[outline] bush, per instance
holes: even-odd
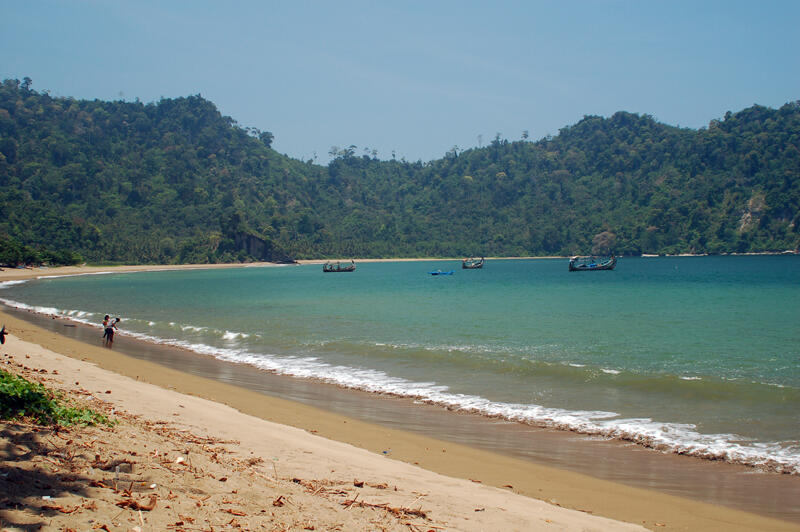
[[[0,419],[6,420],[23,419],[28,419],[40,424],[73,425],[71,424],[89,425],[104,424],[109,425],[114,424],[109,418],[88,408],[83,408],[71,406],[65,403],[62,396],[38,383],[31,382],[23,378],[0,369]]]

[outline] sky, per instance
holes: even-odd
[[[527,132],[531,141],[557,133],[587,115],[610,116],[619,111],[647,114],[668,125],[697,128],[754,104],[775,108],[800,98],[800,0],[669,0],[479,1],[467,0],[323,1],[115,0],[0,0],[0,79],[33,79],[32,89],[68,98],[151,102],[199,94],[240,125],[273,133],[273,148],[292,157],[327,164],[331,148],[356,146],[356,154],[425,162],[442,157],[455,146],[462,150],[487,144],[498,135],[513,142]]]

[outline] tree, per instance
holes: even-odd
[[[659,123],[646,114],[618,113],[609,119],[593,115],[538,141],[507,141],[496,135],[489,146],[464,150],[454,146],[440,160],[409,162],[392,151],[392,160],[379,161],[374,150],[331,147],[331,163],[322,167],[268,150],[272,133],[240,127],[199,95],[150,103],[86,101],[51,96],[24,89],[16,79],[0,83],[0,232],[14,239],[21,256],[50,261],[67,260],[66,249],[89,261],[155,262],[159,261],[210,262],[276,257],[315,258],[355,254],[370,257],[470,254],[476,252],[498,255],[540,254],[637,253],[768,251],[800,248],[800,150],[800,103],[794,102],[775,110],[758,106],[728,115],[709,129],[682,129]]]
[[[609,231],[604,231],[594,236],[592,240],[592,254],[599,255],[609,255],[615,251],[617,236]]]
[[[274,135],[270,132],[269,131],[265,131],[260,133],[258,137],[261,141],[267,148],[271,148],[271,145],[274,139]]]

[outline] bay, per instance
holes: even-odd
[[[359,263],[355,273],[323,274],[319,265],[135,273],[66,277],[3,285],[0,298],[4,303],[98,325],[106,313],[122,317],[120,342],[126,334],[153,342],[182,346],[198,353],[275,372],[373,392],[397,395],[492,417],[632,441],[661,450],[735,462],[796,474],[800,472],[800,261],[796,256],[623,258],[612,272],[568,272],[565,260],[492,260],[481,270],[460,270],[457,261]],[[456,269],[452,276],[430,276],[428,270]]]

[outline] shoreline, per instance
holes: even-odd
[[[512,405],[502,403],[476,407],[458,400],[456,396],[442,397],[428,394],[395,392],[392,388],[366,385],[354,385],[337,375],[332,378],[321,372],[293,371],[284,367],[274,367],[269,364],[260,364],[256,361],[230,360],[225,352],[206,345],[186,346],[182,341],[153,337],[140,329],[136,332],[130,332],[130,339],[137,339],[150,346],[155,344],[169,346],[193,353],[195,357],[206,357],[210,360],[221,361],[229,360],[234,365],[244,364],[250,368],[291,379],[296,376],[307,383],[314,383],[318,387],[333,386],[340,390],[360,391],[381,398],[399,398],[450,410],[459,413],[520,424],[538,429],[550,430],[588,438],[615,440],[624,444],[632,443],[659,453],[692,456],[706,462],[722,462],[732,465],[740,465],[759,471],[800,476],[794,454],[787,457],[779,453],[762,452],[757,445],[740,444],[735,437],[726,448],[719,449],[701,439],[702,433],[690,433],[682,439],[669,437],[668,431],[664,430],[665,437],[652,436],[649,425],[633,424],[631,428],[622,423],[618,425],[605,426],[598,424],[588,426],[555,417],[522,415],[513,408],[501,409]],[[81,313],[71,316],[72,312],[61,313],[55,309],[49,309],[46,298],[36,309],[21,303],[16,308],[13,301],[9,301],[15,311],[28,311],[50,317],[54,315],[90,327],[96,325],[80,318]],[[117,273],[128,271],[139,271],[143,268],[154,272],[168,270],[205,268],[204,264],[184,267],[178,266],[160,267],[140,266],[119,268]],[[92,275],[106,272],[83,269],[79,274],[56,268],[54,275]],[[36,275],[37,269],[27,272],[18,272],[18,276],[45,277]],[[253,266],[276,266],[262,263]],[[779,444],[768,440],[765,445]],[[614,370],[601,371],[616,374]],[[129,351],[128,355],[139,356]],[[214,268],[225,268],[223,264]],[[800,510],[796,514],[800,521]],[[304,271],[311,274],[313,269]]]
[[[577,508],[623,521],[639,523],[656,514],[660,523],[666,522],[689,529],[707,529],[725,521],[727,529],[731,515],[746,530],[760,527],[795,529],[793,524],[713,505],[691,501],[666,494],[601,480],[562,469],[558,469],[407,432],[374,425],[294,402],[290,402],[188,374],[167,369],[163,366],[133,359],[114,351],[72,340],[20,321],[11,328],[23,329],[29,340],[70,356],[84,359],[119,374],[141,379],[160,386],[227,404],[244,413],[312,431],[332,440],[341,441],[378,453],[383,449],[391,448],[391,456],[411,464],[419,463],[427,469],[454,477],[477,480],[500,487],[513,484],[514,491],[526,496],[546,500],[556,500],[563,506]],[[68,273],[62,269],[31,270],[25,270],[27,278],[69,274],[174,269],[182,267],[149,267],[77,268]],[[447,455],[432,455],[426,449],[445,447]],[[257,403],[270,403],[272,407],[253,407]],[[0,280],[9,280],[4,272],[0,272]],[[169,371],[169,380],[160,374]],[[3,313],[3,318],[12,318],[9,314]],[[358,437],[352,433],[357,426]],[[341,430],[346,423],[349,430]],[[292,414],[277,414],[286,411]]]
[[[195,400],[213,402],[203,408],[225,408],[231,426],[222,427],[218,418],[212,426],[195,420],[190,429],[207,431],[217,438],[241,440],[243,455],[258,444],[247,437],[257,422],[269,423],[269,435],[285,430],[323,440],[322,447],[345,445],[357,454],[351,456],[347,450],[338,460],[338,468],[352,470],[355,476],[364,476],[364,453],[400,468],[421,469],[468,486],[504,491],[502,509],[520,503],[524,514],[533,510],[524,506],[544,504],[546,508],[576,510],[586,514],[657,529],[663,526],[688,530],[706,530],[718,528],[729,530],[800,530],[799,524],[603,480],[566,470],[542,465],[450,442],[371,424],[311,406],[261,394],[232,385],[185,373],[155,363],[132,358],[116,351],[70,339],[1,312],[0,316],[12,330],[3,353],[11,352],[11,344],[22,344],[29,365],[40,359],[51,372],[55,369],[67,385],[78,382],[97,396],[113,401],[117,408],[153,419],[162,418],[175,411],[184,417],[202,412],[165,407],[163,394],[175,394],[170,401],[185,405]],[[309,478],[309,470],[293,472],[299,478]],[[593,525],[602,530],[614,528],[611,523]],[[118,392],[123,386],[130,389],[127,395],[119,397]],[[428,497],[436,490],[435,484],[428,488]],[[104,390],[112,390],[111,397],[103,397]],[[39,346],[42,352],[33,350],[28,345]],[[469,499],[468,504],[475,505],[476,499]],[[261,456],[269,462],[269,454]],[[252,419],[245,422],[239,416]]]
[[[387,530],[425,529],[480,530],[497,527],[516,530],[543,529],[553,526],[568,530],[644,530],[639,526],[598,517],[515,494],[511,488],[497,489],[477,482],[443,476],[355,446],[318,436],[315,430],[304,430],[266,420],[191,393],[181,393],[175,389],[200,386],[209,395],[235,393],[232,387],[195,378],[106,350],[108,370],[93,362],[93,346],[49,336],[45,331],[26,328],[15,322],[23,337],[32,334],[48,341],[56,340],[74,356],[66,356],[9,334],[0,359],[12,369],[56,389],[88,398],[121,423],[116,427],[95,429],[62,428],[67,437],[47,438],[50,443],[60,440],[105,454],[126,466],[110,476],[99,470],[97,454],[93,468],[55,479],[64,463],[58,457],[70,457],[76,451],[44,452],[46,468],[55,474],[41,497],[36,486],[28,486],[21,495],[16,487],[3,494],[0,510],[0,527],[55,525],[73,527],[106,520],[118,528],[123,520],[159,528],[186,529],[185,524],[220,513],[216,525],[223,527],[232,516],[266,519],[283,530],[287,521],[294,521],[293,529],[328,520],[327,530],[341,522],[349,530],[375,530],[377,510],[387,510],[378,527]],[[26,484],[25,465],[37,479],[36,453],[12,454],[1,480]],[[276,400],[255,407],[262,410],[281,409],[314,420],[321,425],[351,422]],[[145,514],[121,511],[113,505],[122,495],[103,492],[120,478],[131,500],[150,501]],[[39,430],[19,423],[0,423],[0,441],[19,443],[35,440]],[[87,483],[92,488],[62,488],[62,484]],[[132,369],[143,375],[125,377],[120,367]],[[325,504],[330,491],[345,498]],[[354,431],[370,430],[353,421]],[[190,499],[181,505],[180,492]],[[162,383],[150,385],[146,376]],[[80,433],[91,433],[82,439]]]

